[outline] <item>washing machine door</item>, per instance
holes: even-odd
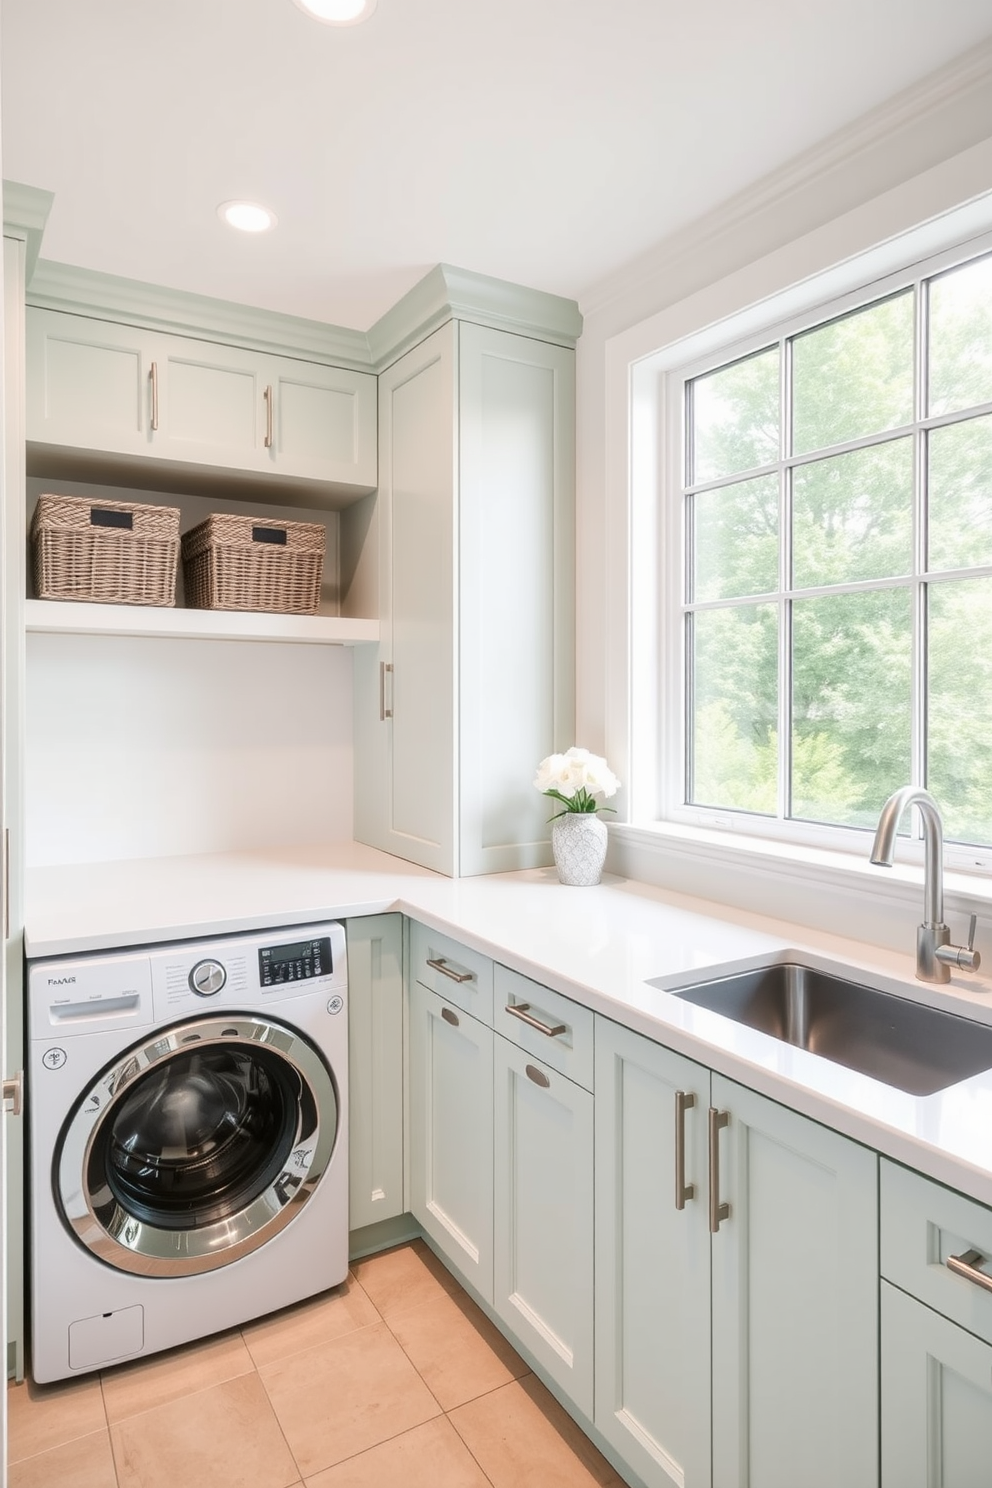
[[[114,1268],[150,1276],[191,1275],[224,1266],[266,1243],[296,1216],[319,1182],[331,1159],[338,1128],[338,1098],[334,1079],[318,1052],[301,1034],[265,1017],[240,1015],[229,1019],[199,1018],[165,1029],[117,1059],[81,1097],[67,1120],[55,1159],[55,1188],[65,1222],[82,1245]]]

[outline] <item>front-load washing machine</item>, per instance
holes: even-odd
[[[343,1282],[348,1266],[347,973],[345,934],[340,923],[322,923],[267,932],[30,963],[28,985],[32,1374],[44,1383],[143,1356],[249,1320]]]

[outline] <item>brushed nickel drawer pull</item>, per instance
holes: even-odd
[[[392,663],[380,662],[380,686],[379,690],[380,704],[380,722],[393,717],[392,706],[386,707],[386,679],[388,674],[391,678],[394,669]]]
[[[722,1222],[730,1217],[730,1203],[720,1201],[719,1150],[719,1132],[730,1124],[730,1112],[721,1112],[710,1106],[708,1116],[709,1179],[709,1231],[716,1235]]]
[[[268,449],[272,448],[274,443],[273,430],[273,411],[274,391],[272,385],[267,385],[263,393],[266,409],[266,429],[264,441],[264,447]]]
[[[449,967],[444,956],[435,958],[427,958],[426,964],[433,969],[459,984],[469,982],[474,979],[474,974],[470,972],[458,972]]]
[[[446,1006],[441,1008],[441,1018],[453,1026],[458,1027],[460,1022],[456,1012]]]
[[[550,1080],[547,1075],[532,1064],[525,1065],[525,1073],[532,1082],[543,1088],[550,1088]]]
[[[506,1004],[505,1011],[510,1015],[519,1019],[529,1026],[549,1037],[554,1037],[567,1032],[567,1025],[562,1023],[556,1024],[547,1024],[533,1016],[530,1011],[530,1003],[518,1003],[516,1004]]]
[[[696,1099],[694,1094],[676,1090],[675,1100],[675,1210],[683,1210],[687,1200],[695,1199],[695,1185],[685,1183],[685,1112],[695,1107]]]
[[[157,363],[153,361],[150,367],[151,417],[150,427],[152,432],[158,432],[159,426],[158,368]]]
[[[978,1263],[986,1258],[980,1252],[974,1249],[970,1249],[959,1256],[949,1256],[945,1264],[948,1269],[988,1291],[992,1291],[992,1277],[978,1269]]]

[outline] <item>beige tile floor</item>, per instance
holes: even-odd
[[[197,1344],[65,1384],[8,1387],[8,1488],[295,1488],[595,1488],[621,1488],[621,1481],[518,1356],[420,1241],[356,1263],[347,1283],[306,1303]]]

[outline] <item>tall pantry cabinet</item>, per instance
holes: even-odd
[[[538,866],[551,862],[546,803],[530,786],[541,758],[573,743],[574,691],[573,627],[574,343],[580,323],[574,304],[534,294],[531,301],[550,306],[554,329],[486,324],[455,313],[379,372],[379,648],[366,648],[355,657],[355,838],[442,873],[461,876]]]

